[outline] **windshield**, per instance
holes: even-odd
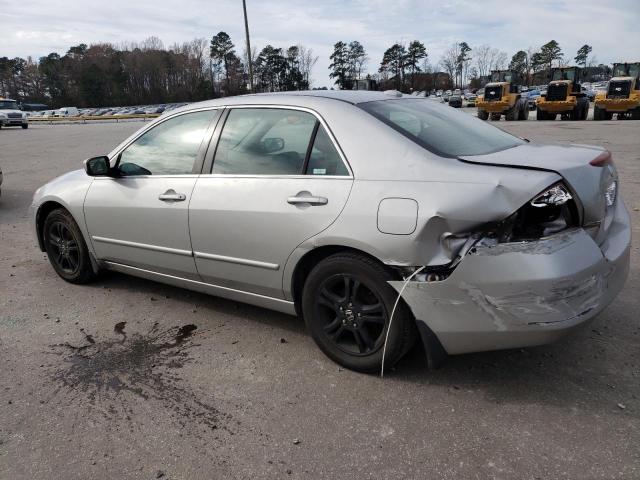
[[[553,79],[551,79],[555,81],[560,80],[568,80],[573,81],[575,78],[575,72],[572,68],[572,70],[554,70],[553,75]]]
[[[460,112],[447,106],[437,104],[421,99],[401,99],[376,101],[363,103],[358,106],[424,148],[441,156],[452,157],[487,154],[521,145],[524,141],[465,113]]]
[[[627,69],[625,64],[618,64],[614,66],[613,73],[613,77],[616,77],[627,76]]]
[[[13,100],[0,100],[0,109],[11,109],[16,110],[18,109],[17,104],[17,102]]]
[[[499,72],[495,71],[497,72],[492,72],[491,77],[491,81],[494,82],[509,82],[509,84],[512,80],[512,73],[510,72]]]

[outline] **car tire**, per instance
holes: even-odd
[[[302,298],[302,312],[307,327],[312,337],[321,350],[335,362],[351,370],[371,373],[380,371],[383,359],[383,349],[390,318],[398,293],[387,283],[394,278],[383,266],[371,258],[355,253],[338,253],[324,259],[315,266],[305,281]],[[389,332],[384,360],[385,368],[391,368],[412,347],[417,336],[415,321],[404,301],[399,300]]]
[[[28,126],[28,124],[24,124],[20,126],[23,128],[21,129],[28,129],[29,124]]]
[[[489,116],[489,114],[487,111],[478,109],[477,114],[478,118],[485,121],[488,120]]]
[[[519,104],[517,100],[516,103],[510,108],[505,112],[505,120],[508,121],[513,121],[518,120],[519,116]]]
[[[98,275],[94,272],[91,262],[90,255],[82,234],[77,224],[69,212],[63,209],[56,209],[49,213],[44,222],[42,233],[45,249],[50,262],[57,274],[66,281],[75,284],[84,284],[93,280]]]

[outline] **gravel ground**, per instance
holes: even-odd
[[[33,125],[29,130],[3,129],[0,133],[0,162],[5,176],[0,206],[0,479],[94,478],[189,479],[234,478],[447,479],[640,479],[640,305],[639,248],[633,247],[631,273],[625,289],[610,307],[585,328],[560,343],[544,347],[452,357],[438,372],[427,371],[420,348],[416,348],[384,380],[340,369],[317,349],[298,319],[265,310],[117,274],[107,274],[90,286],[73,286],[60,280],[34,244],[27,210],[34,190],[49,179],[80,166],[83,158],[104,153],[139,127],[141,123],[108,123],[97,125]],[[640,225],[640,123],[628,121],[594,122],[500,122],[498,126],[535,141],[554,143],[576,142],[602,145],[612,150],[622,178],[622,193],[631,212],[635,236]]]

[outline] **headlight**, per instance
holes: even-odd
[[[612,179],[610,184],[606,189],[604,194],[606,202],[607,207],[610,207],[614,205],[616,200],[617,194],[617,181],[614,179]]]
[[[545,191],[536,196],[530,203],[534,207],[545,207],[554,205],[557,206],[563,205],[573,198],[566,187],[560,183],[554,185]]]

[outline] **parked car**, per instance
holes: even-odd
[[[3,175],[2,170],[0,165],[0,196],[1,194],[1,188],[3,181]]]
[[[462,98],[461,94],[457,93],[453,93],[449,98],[448,102],[450,107],[461,108],[462,106]]]
[[[475,106],[476,98],[477,100],[477,95],[473,93],[469,92],[464,94],[464,99],[466,103],[466,106],[471,107]]]
[[[46,252],[54,270],[66,281],[79,284],[91,281],[102,270],[113,270],[302,316],[319,348],[339,364],[358,371],[378,371],[397,362],[420,337],[432,364],[451,354],[537,345],[555,340],[601,312],[621,290],[629,271],[630,219],[622,199],[617,195],[618,176],[609,152],[599,147],[534,145],[468,115],[435,102],[377,92],[348,90],[237,96],[192,104],[150,122],[106,155],[85,160],[83,169],[58,177],[34,192],[33,224],[40,249]]]
[[[79,111],[77,107],[62,107],[56,111],[55,116],[62,117],[73,117],[78,116],[80,115]]]
[[[12,126],[19,126],[26,130],[29,126],[27,114],[19,109],[17,101],[9,99],[0,98],[0,128]]]
[[[532,89],[528,91],[528,98],[527,96],[528,106],[529,110],[536,110],[536,102],[538,98],[539,98],[541,94],[540,90],[536,89]]]

